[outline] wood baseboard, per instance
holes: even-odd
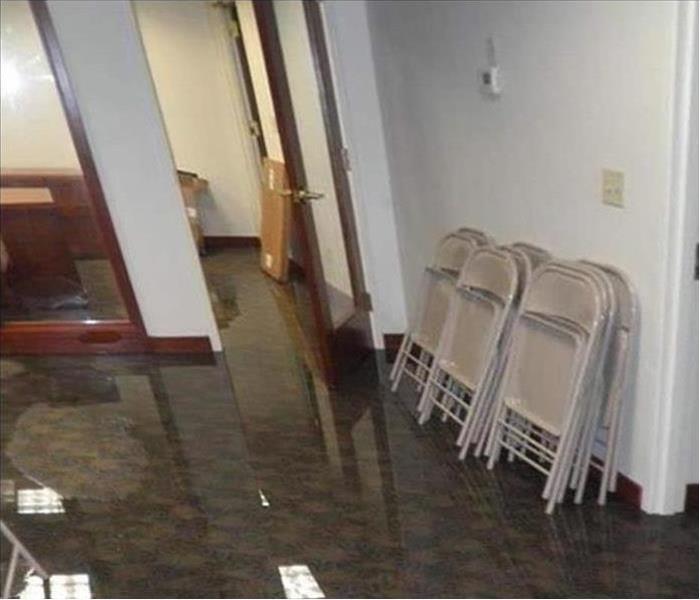
[[[143,331],[132,323],[117,321],[105,321],[87,326],[82,323],[38,322],[6,323],[0,331],[0,355],[80,355],[103,354],[140,354],[144,353],[163,354],[209,354],[213,352],[209,338],[205,336],[177,337],[149,337],[144,335]]]
[[[695,483],[696,484],[688,484],[686,487],[685,512],[697,512],[699,507],[698,502],[699,484]]]
[[[31,322],[5,323],[0,332],[0,354],[5,355],[68,355],[141,353],[146,351],[143,332],[131,322],[110,322],[106,321],[87,326],[83,323]]]
[[[208,250],[212,250],[224,248],[234,248],[251,247],[255,248],[260,247],[260,238],[256,236],[204,236],[204,247]]]
[[[619,472],[617,482],[617,489],[614,493],[614,496],[621,501],[631,505],[641,510],[643,490],[642,486],[628,477],[620,473]]]
[[[384,334],[383,338],[384,342],[385,354],[385,358],[388,363],[393,363],[396,358],[402,342],[403,334]]]
[[[155,354],[210,354],[213,352],[210,340],[207,336],[191,336],[187,337],[149,337],[147,341],[148,347],[148,351]]]

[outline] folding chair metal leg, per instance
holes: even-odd
[[[401,360],[399,360],[403,357],[410,335],[406,334],[402,337],[402,341],[396,357],[396,360],[393,366],[389,377],[390,381],[395,380],[401,368]]]
[[[5,539],[12,545],[12,550],[2,594],[2,598],[10,598],[11,594],[17,567],[17,563],[20,556],[26,560],[30,566],[42,579],[46,580],[49,578],[48,574],[39,563],[26,548],[8,527],[0,519],[0,532]]]
[[[19,555],[19,549],[17,545],[13,546],[6,576],[5,584],[3,590],[3,595],[2,597],[7,599],[11,597],[11,592],[17,566],[17,562]]]
[[[404,371],[411,345],[410,336],[406,335],[398,354],[396,363],[394,367],[395,373],[391,389],[392,392],[396,392],[397,389]]]

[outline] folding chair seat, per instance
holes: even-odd
[[[625,274],[615,267],[586,261],[581,262],[598,269],[609,279],[615,296],[616,308],[616,317],[613,323],[610,341],[604,360],[603,383],[603,405],[597,431],[598,437],[596,441],[602,448],[603,458],[591,456],[590,466],[601,472],[601,477],[598,498],[598,504],[605,504],[608,491],[612,492],[616,490],[618,466],[618,454],[617,450],[620,427],[622,401],[626,395],[631,359],[632,349],[636,343],[638,328],[638,300],[633,286]]]
[[[396,391],[404,372],[416,381],[420,391],[430,369],[447,313],[452,292],[460,272],[480,243],[470,234],[453,232],[441,240],[431,265],[424,270],[417,309],[404,336],[391,373],[392,391]]]
[[[461,426],[458,442],[469,438],[481,414],[481,405],[489,396],[492,377],[496,370],[503,335],[519,285],[518,266],[511,252],[503,249],[483,247],[476,250],[462,272],[452,296],[446,321],[419,405],[420,424],[427,422],[435,409],[442,414],[443,420],[451,419]]]
[[[555,505],[563,496],[579,445],[578,457],[586,457],[587,423],[594,421],[598,413],[597,396],[589,392],[597,379],[597,369],[601,363],[595,359],[603,347],[610,308],[610,298],[600,277],[588,267],[571,263],[552,261],[540,266],[535,272],[522,301],[514,326],[502,381],[496,397],[496,411],[488,441],[489,469],[493,468],[502,448],[547,476],[543,497],[548,499],[547,512],[551,513]]]

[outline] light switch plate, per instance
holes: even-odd
[[[620,171],[616,171],[608,169],[603,169],[602,174],[602,201],[606,204],[622,208],[625,206],[624,199],[624,173]]]

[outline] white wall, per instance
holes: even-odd
[[[284,158],[271,93],[269,86],[263,52],[256,21],[252,0],[236,0],[236,5],[241,33],[247,56],[256,101],[260,119],[260,123],[268,157],[283,162]]]
[[[335,80],[339,112],[344,139],[350,154],[351,170],[349,174],[366,283],[373,302],[372,321],[375,347],[383,348],[383,334],[404,332],[406,324],[406,312],[388,163],[369,27],[366,2],[333,0],[321,4],[327,32],[327,39]]]
[[[203,202],[201,213],[204,235],[257,235],[259,231],[259,171],[253,140],[247,128],[243,92],[236,77],[232,43],[228,41],[222,9],[200,0],[138,0],[134,6],[177,168],[195,172],[209,181],[211,196]]]
[[[3,169],[80,169],[55,82],[29,6],[29,2],[0,2],[0,28],[2,32],[2,49],[0,53],[0,120],[2,124],[0,139],[0,164]]]
[[[215,350],[220,350],[221,346],[201,269],[187,221],[163,124],[131,3],[126,0],[49,0],[48,5],[71,82],[74,89],[119,242],[148,333],[153,336],[209,336]]]
[[[656,493],[659,448],[655,447],[663,351],[661,322],[665,312],[666,256],[669,239],[673,106],[676,77],[676,43],[678,8],[677,2],[429,2],[371,2],[368,8],[387,146],[406,294],[411,307],[419,276],[440,236],[461,223],[483,228],[502,241],[529,240],[565,257],[584,257],[617,265],[628,273],[640,294],[642,330],[635,398],[628,404],[622,442],[621,471],[644,486],[644,510],[663,512],[675,511]],[[477,71],[487,65],[486,37],[493,36],[506,87],[498,100],[487,99],[479,92]],[[601,168],[621,169],[625,174],[626,206],[623,210],[601,204]],[[397,276],[387,286],[400,284]]]

